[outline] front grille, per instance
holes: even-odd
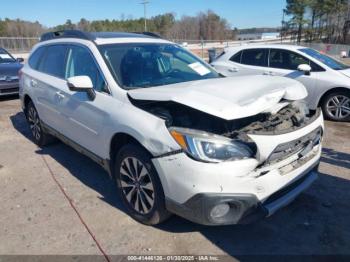
[[[0,83],[9,83],[18,82],[19,80],[18,76],[0,76]]]
[[[278,145],[272,153],[271,153],[266,162],[269,163],[280,161],[289,157],[305,149],[309,146],[310,146],[310,143],[314,146],[321,142],[320,141],[322,137],[322,128],[320,127],[306,135],[295,140]]]
[[[14,93],[19,91],[19,88],[17,87],[13,87],[15,88],[8,88],[0,89],[0,94]]]

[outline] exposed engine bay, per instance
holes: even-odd
[[[136,106],[164,120],[167,127],[180,127],[194,129],[228,137],[233,139],[238,138],[247,142],[248,138],[247,134],[279,134],[291,132],[304,126],[316,119],[320,112],[309,111],[307,107],[303,102],[282,100],[277,106],[278,110],[273,109],[269,112],[263,112],[253,116],[232,120],[228,121],[175,102],[169,101],[153,101],[135,100],[131,99],[132,103]]]

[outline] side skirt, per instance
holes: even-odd
[[[78,152],[83,154],[91,159],[97,163],[108,172],[109,176],[112,178],[111,170],[110,165],[110,160],[108,159],[104,159],[95,154],[87,149],[81,146],[72,140],[68,138],[62,134],[41,121],[41,124],[44,130],[44,131],[57,138],[74,149]]]

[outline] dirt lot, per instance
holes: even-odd
[[[350,123],[326,123],[326,133],[319,180],[293,203],[273,216],[252,225],[227,226],[221,227],[207,227],[194,224],[178,217],[174,217],[163,225],[156,227],[149,227],[139,224],[127,216],[115,192],[115,188],[105,171],[92,161],[62,143],[58,143],[42,149],[37,147],[31,140],[30,131],[26,123],[17,97],[0,99],[0,190],[1,194],[0,209],[0,254],[95,254],[100,255],[104,252],[111,255],[144,254],[190,254],[194,255],[213,254],[228,254],[240,260],[244,260],[245,255],[271,254],[275,255],[294,254],[350,254]]]

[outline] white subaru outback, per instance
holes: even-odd
[[[149,34],[115,33],[92,33],[71,30],[43,34],[40,43],[35,46],[27,63],[22,70],[20,82],[20,98],[35,141],[39,146],[43,146],[56,137],[88,156],[104,167],[116,182],[123,201],[130,215],[140,222],[151,225],[158,224],[166,219],[173,213],[198,223],[209,225],[245,223],[270,215],[293,200],[317,178],[317,168],[319,163],[323,130],[323,118],[320,110],[309,111],[303,100],[307,95],[304,86],[297,81],[281,77],[255,76],[231,78],[223,78],[207,64],[178,45]]]

